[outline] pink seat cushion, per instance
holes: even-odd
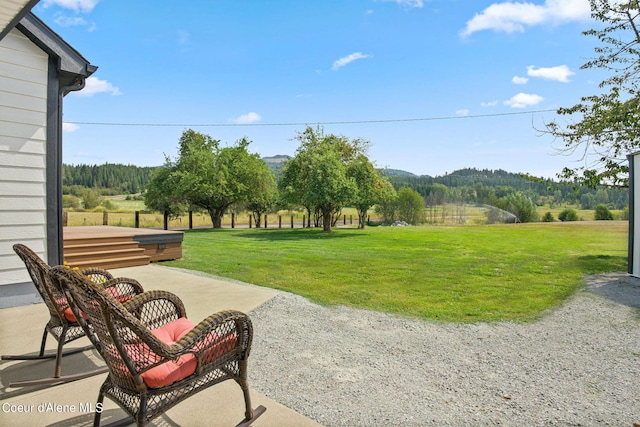
[[[187,354],[182,356],[176,361],[170,361],[157,366],[141,374],[143,381],[150,387],[161,387],[172,383],[188,376],[195,372],[197,365],[197,360],[193,354]],[[166,344],[171,345],[177,342],[192,329],[195,325],[186,318],[183,317],[166,324],[159,328],[152,330],[152,333],[161,341]]]
[[[121,303],[125,302],[133,297],[132,295],[121,295],[117,288],[113,286],[105,289],[107,293],[108,293]],[[76,323],[77,319],[69,306],[64,312],[65,317],[69,322]],[[67,303],[66,299],[60,299],[57,304],[62,304],[66,305]],[[87,319],[86,315],[83,312],[83,318]]]
[[[157,366],[141,374],[141,376],[146,385],[153,388],[162,387],[187,377],[193,374],[197,367],[197,358],[192,354],[185,354],[176,361],[170,361]],[[196,326],[186,318],[180,318],[151,331],[157,338],[166,344],[170,345],[174,344]],[[209,345],[214,344],[212,348],[206,350],[204,360],[212,360],[233,349],[236,345],[236,338],[233,334],[224,337],[214,333],[210,333],[203,342],[198,344],[193,350],[197,350]]]

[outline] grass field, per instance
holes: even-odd
[[[538,223],[511,225],[428,226],[418,227],[374,227],[361,230],[346,228],[324,233],[317,229],[229,230],[193,230],[185,233],[182,259],[170,262],[165,265],[195,270],[300,294],[318,303],[344,305],[444,321],[467,322],[506,320],[528,321],[560,303],[579,287],[585,274],[626,270],[628,222],[620,221],[586,221],[569,223]]]

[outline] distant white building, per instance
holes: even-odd
[[[65,94],[83,88],[87,77],[98,69],[29,11],[38,1],[0,0],[0,308],[33,303],[40,300],[22,262],[14,253],[12,247],[14,243],[25,243],[51,265],[63,263],[62,208],[62,105]]]

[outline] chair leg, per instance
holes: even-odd
[[[59,340],[58,341],[58,345],[56,357],[56,364],[55,368],[54,375],[55,378],[59,378],[61,374],[61,370],[62,352],[67,330],[66,325],[63,329],[62,333]]]
[[[102,411],[103,406],[104,394],[102,389],[101,387],[95,409],[94,422],[93,426],[95,427],[99,427]]]
[[[46,342],[48,334],[48,331],[46,327],[45,326],[41,344],[41,346],[39,356],[42,357],[43,357],[45,349]]]
[[[254,410],[251,405],[250,392],[247,377],[247,361],[239,361],[240,376],[237,382],[240,386],[243,392],[245,403],[245,419],[235,427],[246,427],[250,425],[263,414],[267,409],[263,406],[259,406]]]
[[[9,387],[13,388],[44,385],[57,385],[74,381],[109,372],[107,367],[103,367],[91,371],[68,375],[64,376],[43,378],[39,379],[10,382]]]

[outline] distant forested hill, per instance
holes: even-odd
[[[107,163],[103,165],[63,165],[63,187],[67,187],[78,186],[97,189],[109,189],[118,194],[134,194],[142,191],[150,180],[156,167],[141,167],[133,165],[113,164]]]
[[[515,191],[524,192],[539,204],[550,203],[579,203],[585,208],[591,208],[600,202],[620,209],[628,205],[628,191],[624,189],[602,189],[594,190],[586,188],[575,189],[571,186],[552,181],[532,180],[522,175],[501,170],[494,170],[466,168],[441,176],[433,177],[425,175],[419,176],[406,171],[395,169],[381,169],[396,189],[407,186],[418,192],[427,200],[435,194],[447,193],[448,200],[460,200],[466,202],[491,204],[492,200],[502,197]],[[102,194],[135,194],[143,191],[157,167],[140,167],[132,165],[112,164],[107,163],[103,165],[63,165],[63,190],[66,194],[77,193],[78,187],[98,189]],[[262,158],[278,178],[285,163],[291,157],[284,155]]]

